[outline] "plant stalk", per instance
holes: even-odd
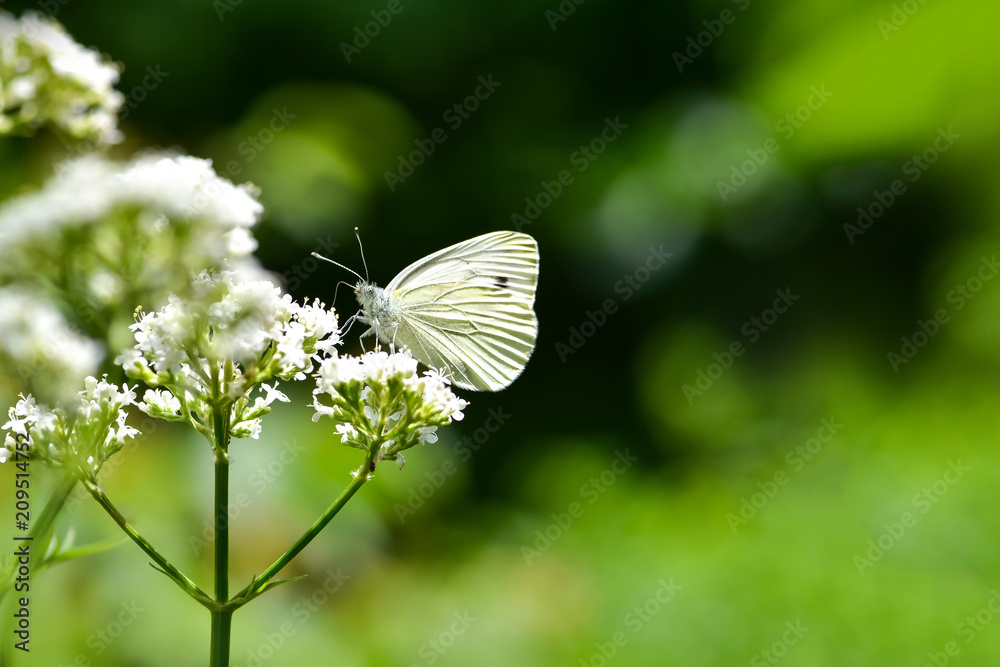
[[[229,485],[229,463],[228,450],[229,438],[228,407],[216,406],[213,417],[215,436],[215,500],[214,507],[215,547],[214,551],[215,571],[215,599],[217,604],[211,611],[211,667],[229,667],[232,614],[235,608],[227,604],[229,596],[229,524],[228,507]]]

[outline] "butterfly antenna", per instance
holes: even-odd
[[[350,289],[354,289],[354,286],[350,284],[345,281],[341,280],[336,284],[335,291],[335,295],[333,301],[335,304],[337,301],[337,297],[339,293],[339,287],[342,285],[346,285]]]
[[[355,227],[354,231],[359,244],[359,248],[366,274],[365,280],[368,281],[368,277],[369,273],[363,250],[363,246],[361,241],[358,227]]]
[[[317,258],[328,262],[348,271],[356,276],[360,279],[367,280],[366,278],[362,278],[362,276],[355,271],[333,260],[319,254],[315,252],[312,252],[311,255]],[[367,274],[367,268],[366,271]]]

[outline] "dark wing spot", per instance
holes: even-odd
[[[496,286],[503,288],[508,286],[509,280],[507,276],[498,276],[494,278]]]

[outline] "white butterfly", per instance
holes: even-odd
[[[536,241],[530,235],[509,231],[499,231],[476,237],[441,250],[415,262],[398,274],[384,289],[363,279],[356,284],[355,293],[363,313],[357,316],[359,321],[370,326],[362,338],[374,333],[379,340],[396,347],[405,346],[420,361],[449,375],[456,386],[477,391],[497,391],[506,387],[522,372],[534,348],[538,326],[533,308],[538,276],[539,255]]]

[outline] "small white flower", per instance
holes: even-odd
[[[261,384],[260,388],[265,392],[266,396],[263,401],[263,405],[268,406],[275,400],[283,402],[289,402],[289,398],[283,393],[277,390],[278,382],[276,381],[273,385]]]
[[[157,389],[151,389],[144,393],[143,400],[138,406],[140,410],[152,416],[180,415],[181,411],[181,404],[178,398],[168,391]]]
[[[247,438],[258,439],[261,432],[261,421],[259,418],[244,421],[235,426],[232,431],[233,437],[240,438]]]
[[[323,416],[328,416],[335,417],[343,411],[338,406],[326,406],[319,402],[317,398],[314,397],[312,406],[315,411],[311,421],[317,422]]]
[[[29,427],[38,421],[40,414],[40,410],[36,407],[32,395],[26,398],[22,395],[16,406],[9,409],[8,416],[8,420],[1,428],[23,437],[27,436]]]
[[[341,442],[345,443],[358,437],[358,432],[352,424],[346,423],[340,423],[335,426],[336,432],[341,435]]]

